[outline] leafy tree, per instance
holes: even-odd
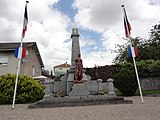
[[[153,27],[151,30],[150,35],[150,39],[154,41],[151,43],[160,44],[160,24],[157,24],[154,26]]]
[[[132,58],[128,56],[128,48],[130,45],[130,41],[126,41],[128,42],[123,45],[118,45],[120,44],[116,45],[116,48],[118,48],[117,53],[119,54],[115,57],[114,61],[115,63],[119,63],[129,61],[127,62],[132,61]],[[141,37],[137,37],[135,38],[130,38],[131,40],[131,42],[133,46],[138,48],[139,51],[139,48],[144,40],[145,39],[139,38]],[[137,59],[141,59],[139,58],[141,57],[137,58]]]
[[[139,61],[142,60],[160,60],[160,53],[159,55],[160,51],[160,24],[154,26],[153,27],[150,32],[150,38],[147,40],[143,39],[139,37],[133,38],[131,38],[132,44],[135,47],[137,47],[139,55],[139,56],[135,59]],[[130,43],[128,41],[126,44],[122,45],[117,45],[116,47],[118,48],[118,52],[119,54],[115,57],[114,62],[117,63],[128,61],[128,62],[133,60],[132,59],[132,58],[128,56],[128,52],[127,49]]]

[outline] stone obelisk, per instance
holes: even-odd
[[[67,82],[67,94],[70,92],[74,82],[74,75],[75,65],[75,61],[77,57],[78,54],[80,54],[80,49],[79,40],[79,36],[78,29],[77,28],[73,28],[72,31],[71,37],[72,41],[72,45],[71,60],[71,68],[70,68],[68,77]]]
[[[78,29],[77,28],[73,28],[72,31],[71,37],[72,41],[72,47],[71,60],[71,67],[75,67],[75,61],[80,53],[80,49],[79,40],[79,36]]]
[[[71,62],[71,68],[70,68],[68,77],[67,82],[67,95],[72,96],[88,96],[89,94],[89,93],[86,89],[85,83],[89,80],[88,79],[84,72],[83,67],[83,65],[81,57],[79,41],[79,35],[78,30],[77,28],[73,28],[72,31],[71,37],[72,41],[72,45]],[[82,73],[80,74],[82,75],[78,74],[78,78],[76,81],[77,75],[77,64],[78,66],[78,73]],[[80,60],[82,62],[79,63],[78,61]],[[82,65],[82,66],[80,66],[78,65]]]

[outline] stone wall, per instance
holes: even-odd
[[[142,90],[160,90],[160,77],[155,77],[151,78],[140,78],[140,81]],[[67,92],[66,79],[65,81],[66,77],[66,76],[63,77],[65,78],[60,81],[56,81],[51,83],[52,85],[51,84],[52,93],[55,94],[61,94],[61,93],[65,95],[67,95],[66,90]],[[98,81],[96,80],[91,80],[87,82],[85,82],[85,85],[88,91],[92,94],[97,94],[98,92]],[[108,84],[109,83],[105,82],[103,83],[102,84],[102,90],[106,93],[108,93]],[[115,90],[116,92],[116,87]]]
[[[160,90],[160,77],[151,77],[149,78],[140,78],[140,82],[141,84],[142,90]]]
[[[89,81],[88,84],[88,90],[91,94],[95,94],[98,93],[98,85],[97,80],[91,80],[93,81]]]
[[[66,82],[64,81],[54,81],[56,82],[52,83],[53,85],[52,92],[56,94],[56,93],[60,94],[58,93],[64,93],[66,96]],[[98,84],[97,80],[90,80],[92,81],[87,81],[89,82],[85,83],[87,89],[91,94],[95,94],[98,93]],[[108,84],[106,83],[102,83],[102,88],[104,92],[107,92],[108,90]]]

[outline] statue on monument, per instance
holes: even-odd
[[[78,57],[75,61],[75,67],[74,78],[74,82],[77,83],[82,82],[83,74],[83,65],[82,61],[81,56],[82,55],[78,54]]]

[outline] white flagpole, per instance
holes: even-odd
[[[144,103],[142,92],[139,78],[136,64],[135,60],[135,56],[134,58],[132,54],[132,56],[133,60],[135,69],[136,76],[137,78],[138,86],[141,98],[141,102]],[[126,26],[128,26],[127,24],[127,20],[125,16],[126,12],[125,14],[125,9],[124,5],[120,6],[123,8],[124,12],[124,17]],[[129,38],[128,39],[130,43],[130,47],[132,48],[132,43],[130,38],[130,34],[129,34]],[[127,28],[127,33],[129,33],[128,27]],[[131,53],[132,53],[132,52],[131,51]]]
[[[21,64],[22,56],[22,52],[23,48],[22,50],[23,42],[23,33],[22,31],[21,39],[20,50],[19,48],[20,52],[17,52],[20,54],[20,58],[18,58],[18,64],[16,76],[15,86],[13,99],[12,108],[13,109],[14,109],[15,101],[17,88],[18,78],[20,71]],[[26,1],[26,6],[28,2],[29,1]],[[23,30],[23,29],[22,28],[22,30]],[[19,55],[18,54],[18,56],[19,56]]]
[[[18,76],[20,72],[21,63],[22,55],[22,51],[23,39],[23,35],[21,38],[21,43],[19,51],[20,50],[19,54],[20,52],[20,58],[18,58],[18,64],[16,76],[15,86],[13,100],[12,109],[14,109],[15,100],[16,96],[17,86],[18,80]]]
[[[144,103],[142,92],[139,78],[136,64],[135,59],[136,58],[132,57],[133,59],[135,70],[138,84],[140,94],[141,98],[141,102]]]

